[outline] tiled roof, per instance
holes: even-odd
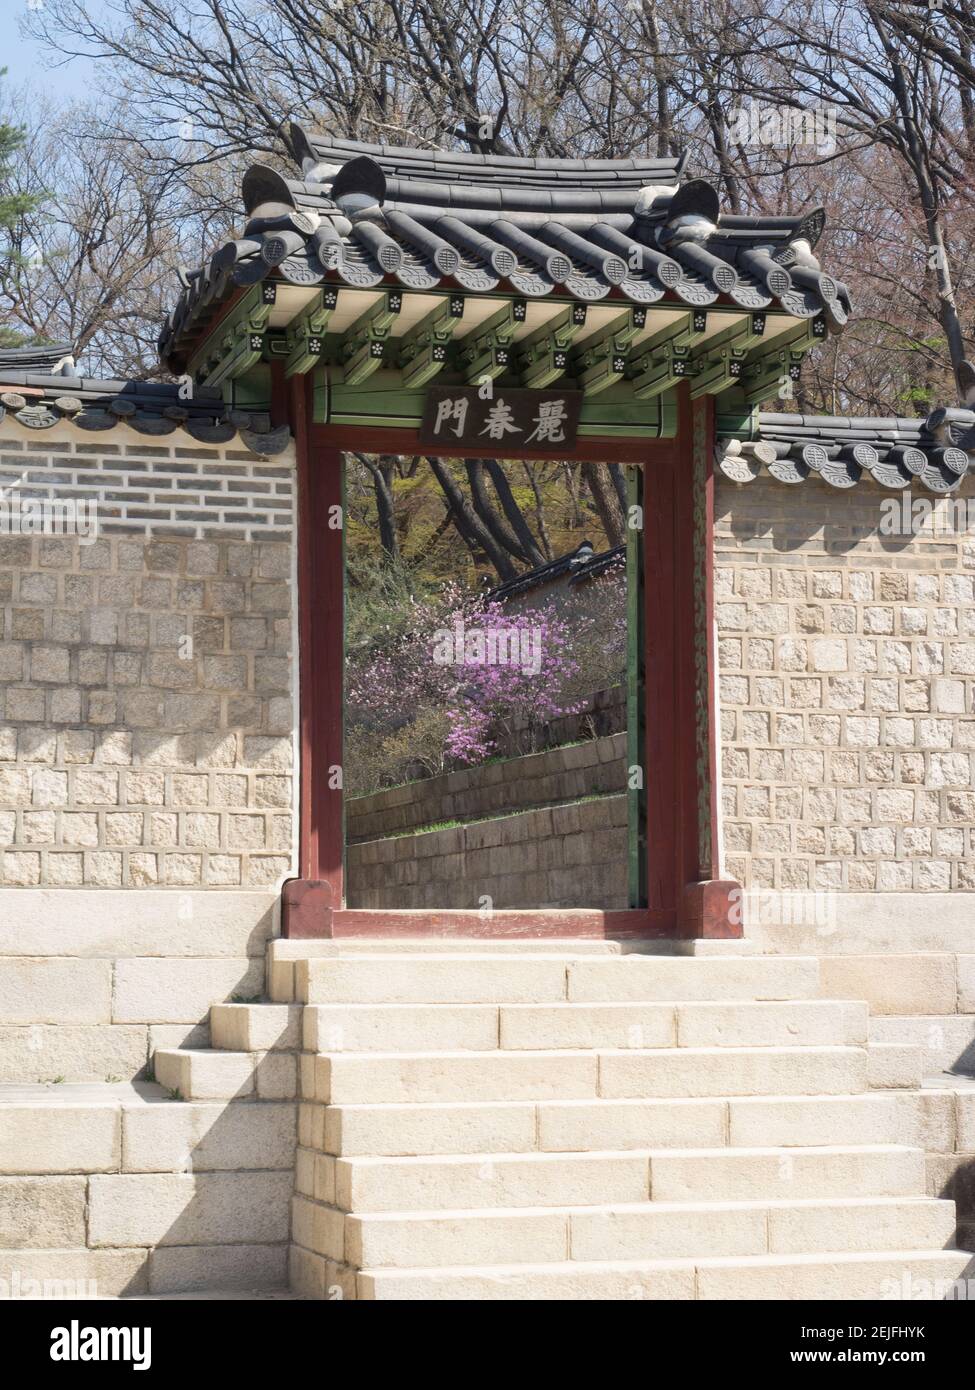
[[[684,159],[552,160],[424,151],[312,137],[292,126],[290,143],[301,166],[301,178],[286,178],[264,165],[251,166],[242,182],[247,221],[242,234],[217,248],[208,264],[183,275],[183,290],[160,335],[160,353],[172,370],[182,371],[194,342],[235,287],[255,285],[273,272],[287,283],[310,287],[327,282],[368,290],[385,283],[420,292],[448,286],[488,295],[499,286],[531,299],[562,293],[585,303],[612,297],[640,305],[667,302],[699,308],[718,303],[756,312],[773,309],[803,320],[822,314],[833,330],[841,329],[851,311],[847,288],[822,271],[813,251],[825,221],[820,209],[798,218],[722,215],[717,190],[702,180],[681,181]]]
[[[52,373],[62,375],[70,375],[74,367],[71,343],[63,342],[54,344],[1,348],[0,353],[0,371],[7,370]]]
[[[498,600],[506,600],[540,587],[568,574],[570,585],[600,576],[614,567],[625,563],[626,546],[622,545],[596,554],[590,541],[583,541],[576,549],[522,574],[491,590],[487,597]]]
[[[184,399],[178,384],[131,381],[95,380],[46,371],[18,369],[3,360],[6,354],[0,354],[0,422],[7,416],[29,430],[45,430],[64,420],[83,430],[99,433],[113,429],[122,421],[140,435],[165,436],[180,428],[197,442],[208,444],[226,443],[239,436],[241,443],[256,454],[269,458],[287,448],[291,433],[287,426],[272,430],[269,415],[228,408],[219,392],[196,387],[191,399]]]
[[[757,412],[751,437],[722,437],[718,443],[717,466],[724,475],[736,483],[747,483],[765,472],[784,484],[796,484],[817,476],[834,488],[848,488],[870,477],[882,487],[901,490],[916,482],[933,493],[947,493],[957,488],[975,464],[975,411],[965,408],[939,408],[926,417],[837,417]]]

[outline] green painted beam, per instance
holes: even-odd
[[[764,310],[747,314],[743,320],[728,326],[702,343],[699,350],[702,357],[729,348],[745,351],[764,344],[767,327],[768,317]]]
[[[626,539],[626,608],[627,630],[626,674],[627,722],[627,783],[628,824],[627,847],[629,907],[638,908],[646,905],[648,860],[646,798],[646,719],[645,680],[646,676],[644,584],[643,527],[632,524],[641,515],[644,502],[644,470],[630,466],[626,471],[628,513]]]
[[[670,347],[679,348],[688,348],[699,342],[707,330],[709,314],[705,309],[684,312],[679,319],[671,322],[640,342],[633,351],[633,356],[640,356]]]
[[[425,385],[441,371],[447,362],[449,344],[464,313],[464,297],[451,295],[445,303],[436,306],[432,312],[405,335],[399,342],[399,364],[403,386],[408,389],[416,389]]]
[[[386,354],[391,328],[402,308],[403,294],[399,291],[385,291],[375,304],[360,317],[344,334],[338,346],[339,361],[343,369],[344,384],[348,386],[359,385],[370,377],[381,365]]]
[[[252,287],[200,347],[188,364],[187,371],[199,384],[209,387],[219,387],[246,374],[262,357],[264,349],[264,333],[276,296],[276,287],[273,281],[264,281]]]
[[[581,303],[570,306],[555,318],[515,345],[514,354],[516,367],[522,386],[537,389],[545,389],[565,374],[569,366],[569,350],[573,340],[585,323],[587,316],[587,306]]]
[[[400,371],[383,364],[361,386],[350,386],[336,379],[332,382],[330,390],[330,417],[363,416],[381,423],[384,416],[400,425],[406,419],[418,425],[424,411],[425,391],[421,388],[410,390],[404,390]]]
[[[244,376],[263,359],[265,336],[261,331],[237,332],[225,346],[223,354],[216,363],[198,378],[200,385],[210,388],[220,387],[226,382]]]
[[[263,361],[254,366],[246,375],[225,383],[223,389],[224,398],[228,405],[242,410],[265,411],[270,408],[271,394],[271,368],[269,362]]]
[[[673,321],[639,343],[631,352],[626,364],[625,375],[631,383],[634,396],[639,399],[657,396],[689,376],[692,357],[692,345],[702,338],[708,327],[708,314],[704,309],[684,312],[678,320]]]
[[[735,385],[740,379],[744,368],[745,354],[732,349],[726,349],[718,355],[693,364],[691,368],[691,398],[696,399],[706,395],[715,395]]]
[[[324,363],[320,363],[311,369],[312,383],[312,418],[315,423],[324,423],[329,421],[332,392],[329,368]]]
[[[719,437],[726,436],[741,438],[752,438],[755,432],[757,407],[746,402],[740,388],[740,382],[739,386],[719,395],[715,405],[715,423],[716,433]]]
[[[756,405],[779,393],[782,386],[787,382],[795,383],[800,380],[802,354],[783,350],[752,365],[739,381],[747,404]]]
[[[313,299],[286,328],[287,355],[285,363],[285,376],[290,377],[296,374],[304,374],[315,366],[324,353],[328,323],[338,303],[338,290],[333,285],[318,291]]]
[[[748,352],[763,341],[768,317],[763,311],[747,314],[745,320],[732,325],[703,343],[690,368],[692,377],[691,392],[692,398],[717,394],[732,387],[741,377]]]
[[[689,376],[690,352],[688,348],[668,346],[653,353],[648,353],[636,359],[628,370],[636,370],[631,382],[634,396],[640,400],[656,396],[674,387]]]
[[[641,306],[632,306],[598,335],[575,348],[570,354],[570,369],[587,395],[596,395],[622,380],[626,369],[628,351],[634,339],[646,325],[647,309]]]
[[[821,315],[815,318],[804,320],[796,324],[786,332],[750,349],[749,354],[749,362],[760,359],[769,353],[787,349],[803,353],[823,342],[827,335],[826,323]]]
[[[795,382],[800,379],[802,361],[806,352],[823,341],[826,335],[825,321],[820,317],[803,322],[787,334],[775,340],[764,353],[750,352],[740,376],[740,383],[745,401],[750,405],[759,404],[770,397],[786,381]]]
[[[657,398],[638,399],[634,394],[630,382],[620,382],[595,395],[582,397],[580,414],[580,427],[596,426],[596,432],[608,425],[623,428],[651,427],[656,434],[660,426],[661,414],[661,401]]]
[[[510,369],[512,362],[512,346],[515,332],[525,322],[527,313],[527,300],[515,299],[505,304],[497,312],[468,334],[458,346],[455,365],[468,385],[480,385],[486,380],[493,380]]]
[[[640,439],[652,440],[671,437],[672,432],[665,430],[659,421],[641,424],[631,423],[625,425],[597,422],[578,426],[578,437],[583,438],[603,438],[608,440],[617,439],[621,441]]]
[[[402,305],[401,291],[388,291],[340,337],[316,316],[334,307],[336,301],[316,298],[286,331],[264,337],[263,358],[286,356],[289,374],[327,366],[329,420],[381,427],[413,425],[423,416],[426,385],[438,375],[450,383],[478,383],[521,368],[528,386],[538,389],[569,373],[583,389],[580,435],[644,439],[673,437],[676,427],[674,392],[681,381],[690,380],[694,395],[713,394],[735,403],[726,407],[747,416],[750,403],[768,395],[781,374],[792,375],[804,352],[823,336],[822,321],[807,320],[768,341],[764,314],[723,314],[713,310],[682,310],[649,336],[635,343],[654,314],[642,306],[618,304],[619,313],[588,343],[573,344],[585,317],[586,305],[561,304],[556,318],[516,345],[513,337],[526,318],[526,301],[511,299],[461,341],[455,336],[464,311],[463,295],[431,296],[432,311],[399,340],[391,341],[391,331]],[[228,357],[227,370],[238,370],[238,361]],[[319,327],[324,343],[313,340]],[[708,326],[719,331],[705,339]]]

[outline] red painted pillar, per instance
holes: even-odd
[[[284,885],[282,931],[288,937],[322,937],[331,935],[331,912],[343,904],[344,825],[342,808],[344,616],[344,578],[342,454],[338,449],[315,447],[312,442],[312,375],[291,378],[290,412],[297,455],[299,682],[299,877]]]
[[[713,570],[713,402],[709,396],[692,402],[688,384],[679,388],[677,446],[646,463],[644,489],[645,657],[648,907],[672,918],[677,935],[685,937],[740,937],[740,885],[718,878],[718,732],[715,722],[714,684],[716,677]]]
[[[720,748],[716,698],[717,664],[714,603],[714,495],[715,401],[710,395],[691,401],[689,385],[681,391],[681,426],[683,437],[688,440],[690,533],[690,657],[686,691],[694,712],[693,778],[696,813],[697,845],[689,853],[690,872],[685,880],[680,922],[681,934],[691,938],[737,938],[742,936],[742,888],[737,882],[719,877],[720,855],[718,801]]]
[[[676,603],[679,544],[676,489],[679,468],[671,450],[652,456],[644,465],[643,514],[644,572],[644,692],[645,706],[644,779],[646,791],[647,907],[668,922],[668,933],[676,928],[676,909],[680,898],[681,860],[679,826],[681,818],[679,755],[681,718],[677,658],[678,625]]]

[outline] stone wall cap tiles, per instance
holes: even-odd
[[[938,408],[925,417],[840,417],[756,411],[752,414],[750,434],[722,435],[717,445],[716,464],[721,473],[735,484],[746,485],[765,472],[782,484],[798,484],[817,476],[832,488],[845,489],[871,479],[884,489],[903,491],[918,482],[923,489],[940,496],[957,490],[975,465],[975,410],[967,408]]]
[[[196,386],[192,397],[185,400],[177,383],[106,380],[69,376],[57,371],[34,370],[22,357],[13,362],[0,350],[0,421],[8,416],[29,431],[44,431],[64,421],[88,433],[114,430],[122,421],[137,433],[154,437],[165,436],[178,430],[203,443],[228,443],[239,438],[253,454],[267,458],[286,451],[291,437],[288,425],[272,428],[267,412],[249,412],[227,406],[219,392]]]

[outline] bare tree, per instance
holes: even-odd
[[[967,259],[962,252],[953,256],[951,225],[956,210],[970,218],[975,147],[964,113],[972,109],[972,70],[959,51],[975,39],[975,17],[970,10],[912,9],[909,5],[867,0],[808,0],[797,8],[792,0],[775,0],[774,5],[748,0],[750,12],[739,13],[733,42],[750,61],[732,64],[733,79],[721,81],[725,97],[776,103],[782,110],[818,109],[836,121],[836,149],[792,148],[771,162],[770,171],[781,174],[786,167],[804,164],[826,169],[839,160],[854,162],[873,193],[873,202],[899,217],[901,235],[914,242],[915,268],[908,289],[923,294],[907,311],[924,306],[929,327],[933,319],[943,334],[947,358],[956,374],[972,340],[965,335],[953,264]],[[883,273],[883,265],[868,267],[868,273]]]
[[[58,60],[77,52],[93,56],[111,98],[100,115],[100,137],[130,171],[124,194],[153,202],[155,185],[139,184],[155,170],[183,220],[181,233],[170,218],[157,264],[172,259],[170,247],[236,216],[238,170],[252,156],[289,162],[288,120],[365,140],[531,155],[602,157],[689,150],[696,170],[720,183],[725,207],[734,212],[795,212],[820,200],[830,213],[824,258],[852,283],[860,317],[850,333],[819,350],[801,388],[809,408],[902,410],[950,390],[950,375],[971,350],[975,294],[975,15],[961,0],[686,0],[439,0],[115,0],[48,0],[25,21]],[[750,102],[800,116],[821,110],[835,125],[835,147],[789,135],[775,140],[742,134],[736,115]],[[149,253],[161,211],[152,215],[153,236],[136,237],[142,204],[128,212],[127,267]],[[125,332],[112,295],[102,320]],[[523,551],[527,544],[500,496],[501,510]],[[154,288],[144,313],[157,310]]]
[[[581,465],[583,476],[594,501],[598,515],[611,545],[615,547],[623,543],[625,539],[625,523],[623,509],[609,468],[606,464],[594,463],[585,463]]]
[[[179,262],[199,256],[203,228],[171,171],[139,163],[131,144],[105,133],[96,114],[86,107],[50,108],[20,94],[11,99],[11,115],[22,120],[25,136],[17,161],[0,177],[0,193],[23,200],[26,205],[11,234],[15,259],[0,267],[0,307],[7,322],[29,335],[71,343],[91,374],[126,376],[158,371],[156,340],[160,321],[171,302]]]
[[[353,456],[369,472],[373,483],[382,553],[387,562],[395,562],[399,557],[399,544],[393,492],[393,478],[397,460],[395,456],[381,455],[376,460],[357,451]]]

